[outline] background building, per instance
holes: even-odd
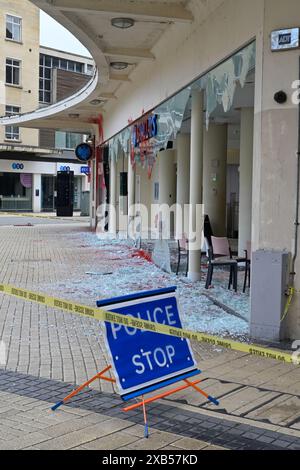
[[[99,71],[79,95],[34,114],[3,120],[4,124],[11,123],[36,127],[95,134],[99,148],[92,166],[93,170],[92,225],[96,225],[96,209],[103,196],[102,186],[99,181],[103,176],[101,160],[108,151],[110,166],[110,201],[125,217],[110,221],[111,232],[128,230],[131,204],[142,202],[149,206],[153,199],[163,202],[190,203],[192,216],[197,205],[203,202],[217,236],[230,232],[237,236],[240,254],[250,241],[252,256],[252,276],[250,333],[253,338],[271,341],[286,337],[298,340],[300,331],[299,181],[300,177],[299,94],[300,8],[298,0],[213,0],[205,3],[194,0],[157,0],[151,3],[141,0],[104,2],[69,0],[31,0],[72,32],[91,52]],[[133,147],[131,138],[137,125],[145,130],[148,118],[158,115],[159,131],[146,136]],[[197,282],[201,275],[201,253],[189,250],[189,279]],[[229,225],[226,216],[226,202],[233,205],[238,201],[239,223],[235,220]],[[294,288],[294,298],[287,315],[285,309],[289,289]],[[128,196],[120,188],[126,167],[128,183]],[[127,196],[128,207],[123,203]],[[190,219],[189,232],[193,231]]]
[[[83,57],[39,46],[39,9],[27,0],[7,1],[0,0],[1,40],[2,64],[0,70],[0,114],[10,116],[31,111],[52,104],[73,94],[84,86],[89,80],[94,68],[93,60]],[[74,190],[74,210],[80,210],[81,192],[89,190],[88,168],[78,163],[74,154],[74,148],[88,136],[77,133],[57,132],[45,129],[39,130],[13,125],[0,126],[0,211],[55,211],[56,179],[57,171],[70,169],[75,173]]]

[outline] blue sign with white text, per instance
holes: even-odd
[[[126,395],[135,391],[172,378],[191,371],[195,371],[196,366],[189,342],[185,339],[140,330],[106,322],[106,342],[109,349],[114,370],[121,394]],[[182,328],[178,310],[177,301],[174,291],[171,293],[126,301],[112,305],[107,305],[107,310],[140,319],[168,325],[172,327]],[[102,306],[101,301],[96,304]]]
[[[88,166],[82,166],[81,169],[81,174],[89,175],[90,173],[90,167]]]

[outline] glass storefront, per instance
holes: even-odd
[[[9,166],[14,166],[16,170],[24,170],[24,172],[19,172],[15,171],[14,173],[4,171],[0,171],[0,211],[9,211],[16,212],[20,211],[29,212],[33,210],[33,195],[35,191],[35,202],[42,212],[56,212],[57,186],[57,174],[40,174],[37,167],[37,176],[35,186],[34,183],[34,174],[25,172],[27,164],[21,162],[19,163],[9,164]],[[75,211],[81,211],[81,200],[82,192],[85,187],[85,179],[88,178],[84,175],[80,176],[78,174],[74,176],[74,191],[73,198]],[[39,191],[39,181],[41,175],[41,188]],[[78,173],[78,169],[74,170]]]
[[[56,176],[48,175],[42,175],[42,211],[47,212],[54,212],[56,209],[57,184],[57,180]],[[74,193],[73,197],[74,211],[81,211],[81,203],[82,181],[82,176],[74,176]]]
[[[42,211],[49,212],[54,212],[56,208],[56,178],[55,176],[47,175],[43,175],[42,178],[42,201],[41,208],[42,206]]]
[[[196,89],[204,91],[205,101],[206,127],[208,130],[210,122],[215,122],[217,117],[225,118],[234,111],[235,99],[239,91],[244,89],[250,74],[255,68],[256,43],[252,42],[219,65],[214,68],[167,100],[154,109],[146,118],[144,116],[118,134],[109,141],[109,158],[116,161],[124,155],[130,155],[133,165],[137,163],[148,170],[149,178],[160,150],[167,149],[170,141],[175,141],[179,132],[181,132],[186,120],[190,118],[191,98],[191,91]],[[149,126],[149,117],[155,119],[154,131],[153,125]]]
[[[10,173],[2,172],[0,175],[0,210],[5,211],[32,211],[32,174],[18,173]]]
[[[75,211],[77,211],[81,209],[81,201],[82,183],[82,177],[78,176],[75,176],[74,179],[74,193],[73,206]]]

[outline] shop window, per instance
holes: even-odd
[[[6,126],[5,127],[5,139],[8,140],[15,140],[19,141],[20,139],[20,134],[19,127],[17,126],[12,125],[8,125]],[[11,116],[15,115],[20,114],[21,110],[21,108],[16,106],[8,106],[10,105],[6,106],[6,116]]]
[[[20,79],[21,61],[16,59],[8,58],[6,60],[6,84],[14,85],[19,86],[20,84]]]
[[[22,19],[19,17],[14,16],[10,15],[6,15],[6,39],[13,40],[11,41],[21,42],[22,38]]]

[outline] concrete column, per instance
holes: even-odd
[[[33,174],[32,177],[32,209],[34,213],[38,213],[41,212],[41,189],[42,191],[41,184],[41,174]]]
[[[115,160],[111,158],[110,163],[110,196],[109,200],[110,204],[109,219],[109,232],[113,234],[117,233],[117,177],[117,164]],[[114,208],[115,210],[112,209]]]
[[[239,256],[244,256],[244,251],[247,246],[247,242],[251,240],[252,218],[252,186],[253,164],[253,144],[254,122],[254,108],[244,108],[241,110],[240,155],[240,185],[239,208]]]
[[[170,150],[161,151],[159,154],[159,171],[158,169],[159,177],[159,206],[165,205],[164,206],[172,207],[176,202],[176,169],[175,165],[176,155],[176,150]],[[174,233],[174,216],[170,217],[172,218],[167,221],[168,215],[165,211],[162,211],[163,223],[163,230],[169,230],[169,237]]]
[[[96,204],[96,180],[97,176],[96,171],[96,159],[94,158],[91,163],[90,187],[90,226],[92,229],[96,229],[97,225],[97,217],[96,213],[97,209]]]
[[[135,171],[132,166],[130,154],[128,157],[128,182],[127,180],[128,188],[128,229],[130,225],[131,229],[133,226],[134,215],[135,195]]]
[[[209,216],[214,236],[221,237],[226,236],[226,191],[227,169],[227,141],[228,129],[227,125],[222,125],[210,124],[209,129],[204,131],[204,145],[203,168],[203,201],[205,214]]]
[[[166,150],[159,153],[159,204],[166,204],[171,206],[175,203],[176,199],[176,170],[175,166],[176,150]]]
[[[185,220],[185,206],[189,204],[190,178],[190,135],[186,134],[179,134],[177,138],[177,205],[178,205],[176,213],[176,238],[179,239],[182,237],[183,233],[188,233],[188,220]]]
[[[190,195],[189,199],[190,203],[189,228],[189,240],[193,240],[196,226],[197,205],[202,204],[202,192],[203,170],[203,91],[193,90],[192,95],[191,126],[191,145],[190,168]],[[189,279],[192,281],[197,281],[201,280],[201,247],[199,250],[193,249],[189,251]]]

